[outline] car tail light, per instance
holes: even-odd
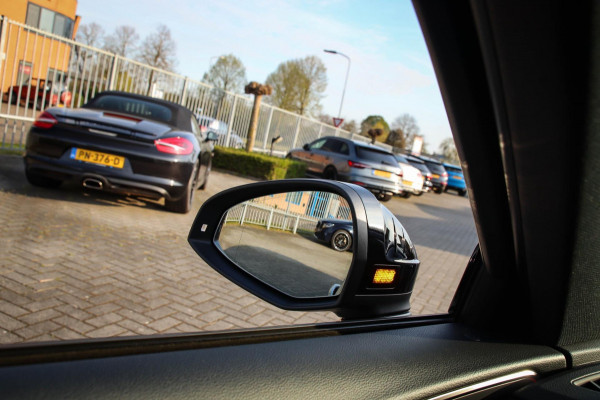
[[[362,169],[369,167],[367,165],[362,163],[351,161],[349,159],[348,164],[349,166],[353,168],[357,168]]]
[[[448,173],[447,172],[443,172],[445,173],[442,173],[442,177],[448,177]]]
[[[170,154],[183,155],[191,154],[193,150],[193,144],[190,140],[180,137],[173,137],[169,138],[157,139],[155,142],[156,149],[162,152]]]
[[[39,128],[48,129],[52,127],[59,122],[57,120],[52,114],[46,111],[43,111],[34,122],[33,124],[34,126]]]
[[[399,176],[398,177],[402,178],[403,176],[403,172],[401,171],[395,175]]]

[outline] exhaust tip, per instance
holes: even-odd
[[[103,182],[100,180],[92,178],[85,178],[82,183],[83,187],[90,189],[98,190],[102,190],[103,188]]]

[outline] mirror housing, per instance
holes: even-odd
[[[344,319],[367,318],[408,314],[410,307],[410,298],[419,267],[416,251],[405,229],[392,213],[380,203],[371,192],[357,185],[334,181],[313,179],[293,179],[277,181],[260,182],[229,189],[217,194],[206,201],[198,213],[189,233],[188,241],[193,249],[214,269],[234,283],[262,299],[280,308],[298,311],[332,311]],[[223,222],[223,217],[229,209],[247,200],[267,195],[297,191],[324,191],[337,194],[346,200],[352,213],[354,237],[352,248],[353,259],[343,287],[328,297],[304,298],[293,297],[258,279],[242,269],[225,255],[216,242]],[[388,281],[380,281],[376,279],[382,272],[392,279]]]
[[[304,144],[302,148],[304,149],[302,150],[309,151],[310,151],[310,147],[308,143],[306,144]]]
[[[217,141],[219,137],[216,131],[209,129],[207,132],[207,136],[206,141]]]

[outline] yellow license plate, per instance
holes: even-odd
[[[405,180],[403,180],[403,184],[406,186],[412,186],[413,184],[413,182]]]
[[[440,178],[440,175],[436,174],[432,174],[432,177],[435,178]]]
[[[454,179],[460,180],[464,179],[462,177],[458,176],[454,176]]]
[[[83,149],[73,148],[71,152],[70,158],[80,161],[101,165],[117,168],[124,168],[125,157],[118,156],[110,154]]]
[[[377,176],[385,177],[387,178],[391,177],[391,172],[384,171],[378,170],[373,170],[373,174]]]

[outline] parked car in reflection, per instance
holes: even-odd
[[[423,160],[411,155],[403,155],[411,165],[416,168],[420,171],[424,179],[423,190],[419,193],[415,193],[415,195],[420,195],[423,193],[429,192],[433,189],[432,179],[432,175],[433,175]]]
[[[316,226],[314,235],[318,240],[329,243],[332,248],[337,251],[346,251],[351,249],[353,241],[353,224],[351,220],[327,219],[319,220]]]
[[[402,177],[402,171],[393,154],[385,149],[366,143],[338,137],[329,136],[318,139],[299,148],[290,150],[286,157],[305,162],[307,169],[307,174],[333,180],[345,181],[362,186],[373,192],[380,201],[389,201],[393,195],[399,195],[403,193],[401,181]]]
[[[233,131],[230,132],[229,143],[227,143],[227,134],[229,129],[228,124],[215,118],[210,117],[201,115],[197,115],[198,123],[199,121],[200,128],[203,132],[207,132],[209,129],[215,131],[218,136],[218,141],[219,145],[240,149],[245,147],[245,142],[238,134]]]
[[[175,212],[186,213],[190,210],[195,190],[206,186],[212,159],[213,142],[218,137],[212,131],[202,132],[193,114],[186,108],[171,102],[134,94],[114,91],[102,92],[79,109],[50,108],[40,114],[29,131],[26,144],[25,165],[26,178],[33,185],[47,187],[57,187],[64,181],[74,181],[89,189],[144,196],[157,199],[164,198],[166,209]]]
[[[70,106],[72,98],[72,93],[68,90],[67,85],[58,81],[54,82],[43,79],[33,79],[33,82],[27,82],[22,85],[11,86],[10,93],[5,93],[4,97],[5,101],[9,101],[14,104],[21,103],[25,104],[27,103],[32,107],[39,109],[55,106]]]
[[[444,191],[452,190],[456,191],[460,196],[465,196],[467,192],[466,185],[461,166],[444,163],[443,165],[446,170],[448,174],[448,183]]]
[[[433,193],[440,194],[446,189],[448,179],[448,175],[443,165],[440,161],[433,158],[422,156],[416,157],[423,161],[432,174],[431,179]]]
[[[420,195],[423,193],[424,183],[424,178],[420,170],[411,165],[405,156],[396,153],[395,157],[402,170],[402,181],[403,196],[407,198],[411,196],[412,194],[416,195]]]

